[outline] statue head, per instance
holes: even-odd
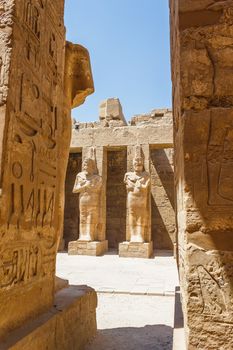
[[[142,152],[141,146],[136,146],[135,151],[135,156],[133,161],[133,165],[134,171],[138,172],[142,172],[144,168],[144,160]]]
[[[143,171],[144,165],[143,158],[141,157],[135,157],[133,161],[133,165],[134,171],[138,172],[142,172]]]
[[[83,162],[83,171],[87,173],[88,174],[94,174],[95,170],[95,163],[93,159],[89,158],[85,158]]]

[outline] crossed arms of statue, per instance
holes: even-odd
[[[101,189],[102,185],[102,180],[101,176],[97,175],[94,175],[92,176],[88,179],[81,173],[76,176],[75,185],[74,183],[73,193],[92,192],[97,192]]]
[[[147,189],[149,187],[150,183],[150,178],[146,172],[143,177],[137,179],[136,177],[129,173],[126,173],[125,175],[124,182],[128,191],[134,191],[134,189],[140,190],[143,191]]]

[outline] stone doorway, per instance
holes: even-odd
[[[154,249],[165,250],[173,250],[175,238],[175,230],[174,219],[175,215],[174,210],[174,178],[173,155],[173,148],[166,148],[160,149],[152,148],[150,151],[150,160],[151,182],[152,183],[151,190],[151,220],[152,238],[154,245]]]
[[[75,180],[77,173],[81,171],[82,165],[82,152],[75,153],[71,153],[69,158],[66,175],[65,190],[65,200],[64,223],[64,234],[63,238],[64,240],[63,245],[66,250],[69,242],[70,241],[78,239],[79,231],[79,205],[78,194],[73,194],[72,192]]]
[[[107,153],[107,191],[106,195],[107,197],[106,220],[106,237],[108,241],[109,248],[112,249],[118,250],[119,243],[126,240],[126,190],[124,182],[123,183],[124,176],[127,170],[127,147],[122,148],[109,150]]]

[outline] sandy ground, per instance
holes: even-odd
[[[174,297],[169,297],[126,295],[100,294],[98,298],[97,320],[98,326],[98,333],[92,344],[88,345],[85,350],[172,350],[172,343],[174,308]]]

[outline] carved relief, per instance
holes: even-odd
[[[39,0],[39,1],[30,0],[26,2],[25,19],[25,20],[27,24],[31,30],[35,35],[38,38],[36,39],[40,39],[41,31],[41,16],[40,12],[42,8],[43,10],[43,2]]]
[[[232,264],[233,254],[230,252],[221,252],[221,256],[215,251],[206,252],[193,247],[191,248],[192,254],[192,260],[201,262],[198,264],[193,264],[189,273],[190,277],[189,289],[190,301],[188,304],[188,308],[192,306],[191,312],[197,313],[205,317],[208,317],[216,321],[233,323],[233,307],[231,286],[233,282],[233,273]]]
[[[57,56],[57,49],[56,38],[54,33],[51,33],[49,41],[49,53],[51,57],[55,60],[56,60]]]
[[[14,247],[10,247],[0,251],[0,290],[5,289],[11,287],[15,285],[19,286],[29,281],[31,282],[35,279],[37,279],[40,277],[41,253],[39,246],[35,243],[30,244],[26,245],[25,244]]]
[[[225,116],[224,123],[224,127],[222,124],[221,116],[212,115],[210,120],[208,141],[207,156],[207,167],[208,175],[209,191],[208,204],[216,206],[233,206],[233,177],[232,172],[228,170],[233,168],[233,163],[233,123],[232,119]]]

